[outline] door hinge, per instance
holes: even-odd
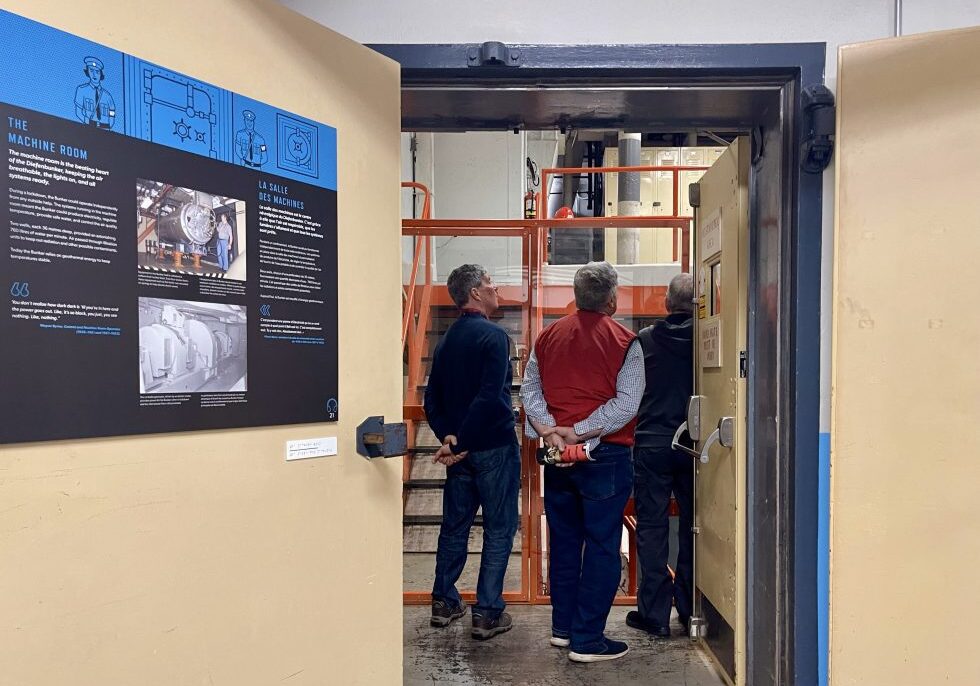
[[[524,58],[522,52],[519,48],[512,48],[499,41],[487,41],[478,46],[467,48],[467,66],[472,67],[520,67]]]
[[[825,86],[821,84],[805,88],[802,95],[803,123],[803,141],[801,145],[801,168],[808,173],[821,173],[829,164],[832,158],[835,144],[836,111],[834,94]]]
[[[743,350],[739,352],[739,378],[747,378],[747,369],[748,365],[747,358],[747,351]]]

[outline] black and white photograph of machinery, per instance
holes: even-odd
[[[138,179],[136,188],[138,209],[137,226],[138,263],[140,267],[245,281],[246,277],[246,202],[234,198],[150,180]]]
[[[239,305],[150,298],[139,298],[139,357],[140,393],[247,392],[247,321],[245,307]]]

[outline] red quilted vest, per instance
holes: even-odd
[[[634,333],[605,314],[580,310],[550,325],[539,335],[535,344],[535,354],[538,362],[543,391],[550,412],[560,426],[571,426],[589,416],[594,410],[616,396],[616,382],[630,345],[637,337]],[[603,442],[633,446],[636,418],[617,431],[601,438]]]

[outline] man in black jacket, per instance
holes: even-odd
[[[498,308],[497,287],[480,265],[464,264],[451,272],[446,287],[461,313],[436,348],[424,399],[424,407],[429,425],[442,445],[433,460],[447,466],[443,498],[443,515],[438,543],[430,625],[444,628],[466,611],[455,585],[467,561],[469,533],[478,509],[483,508],[483,545],[477,591],[477,602],[472,611],[472,637],[482,641],[509,630],[513,624],[502,597],[503,583],[517,527],[521,464],[511,397],[512,375],[509,334],[488,319]]]
[[[690,274],[682,273],[671,279],[666,298],[667,317],[640,331],[639,338],[644,356],[646,386],[637,417],[636,441],[634,451],[634,496],[637,520],[637,549],[641,574],[638,598],[638,610],[629,612],[626,619],[628,625],[663,639],[670,636],[669,622],[672,598],[686,633],[692,609],[693,539],[693,467],[690,456],[671,449],[671,440],[677,428],[685,419],[687,403],[693,388],[693,282]],[[672,491],[679,506],[679,545],[675,576],[672,581],[668,568],[668,507]]]

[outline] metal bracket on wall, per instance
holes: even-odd
[[[803,123],[804,138],[801,147],[801,167],[805,172],[814,174],[822,172],[829,164],[832,158],[835,144],[836,118],[835,96],[826,86],[821,84],[805,88],[802,95]]]
[[[389,457],[400,456],[407,453],[407,426],[404,422],[384,424],[384,416],[373,416],[368,418],[357,427],[356,434],[356,448],[358,453],[366,458]]]
[[[520,67],[523,60],[522,50],[515,48],[511,48],[499,41],[487,41],[478,46],[467,48],[467,63],[469,67]]]

